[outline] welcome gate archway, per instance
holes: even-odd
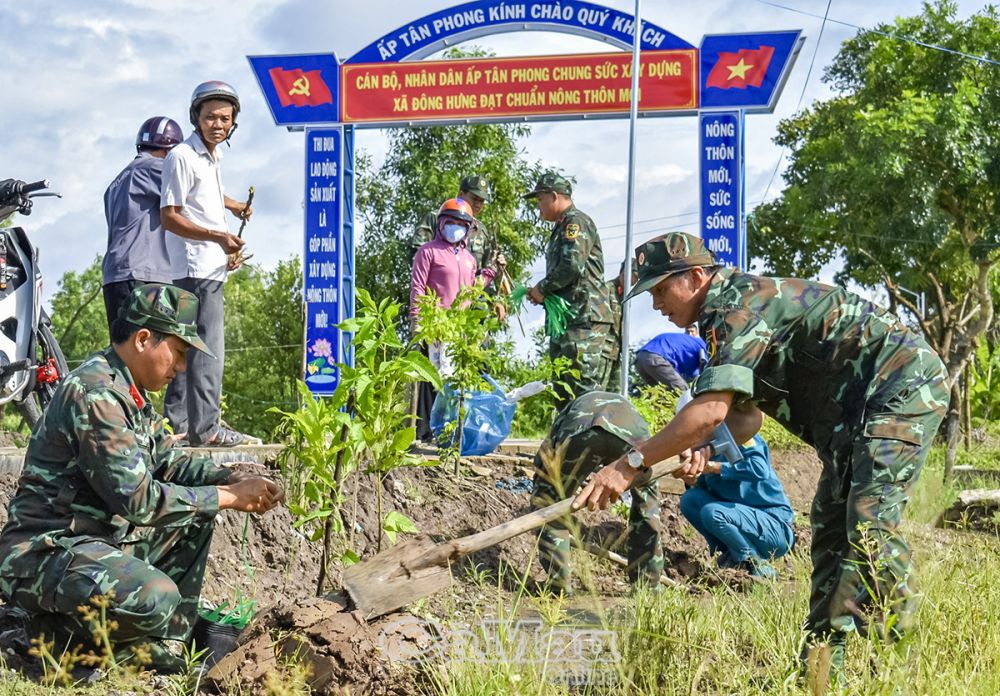
[[[306,157],[304,271],[304,298],[306,302],[305,380],[315,395],[332,394],[338,378],[333,362],[353,363],[349,340],[335,326],[354,314],[355,269],[355,129],[467,123],[524,122],[628,117],[632,93],[631,56],[623,52],[511,58],[479,58],[442,61],[420,61],[439,50],[479,37],[516,31],[554,31],[596,39],[619,49],[632,49],[636,19],[630,14],[582,0],[476,0],[433,13],[390,31],[342,62],[333,54],[247,56],[276,124],[305,132]],[[799,30],[744,34],[705,35],[698,47],[644,19],[640,30],[639,113],[640,117],[698,115],[701,203],[700,226],[703,239],[724,263],[744,267],[747,259],[743,187],[745,114],[772,112],[804,39]]]

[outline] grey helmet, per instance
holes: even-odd
[[[219,99],[228,101],[234,106],[233,123],[227,142],[237,127],[237,119],[240,109],[240,102],[238,94],[232,86],[222,81],[208,81],[198,85],[194,90],[191,97],[189,115],[191,123],[198,129],[198,117],[202,103],[211,99]]]
[[[164,116],[158,116],[147,119],[141,126],[136,136],[136,150],[153,150],[162,149],[169,150],[183,141],[183,134],[179,125],[173,120]]]

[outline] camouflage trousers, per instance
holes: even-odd
[[[139,528],[119,546],[92,538],[85,538],[63,550],[45,555],[35,576],[24,578],[4,578],[0,588],[12,603],[33,615],[33,626],[54,634],[60,643],[87,642],[92,631],[77,608],[88,606],[94,597],[110,596],[106,618],[118,625],[110,635],[119,655],[129,655],[131,645],[149,642],[155,667],[159,656],[170,662],[162,641],[187,641],[197,618],[198,603],[214,524],[161,529]]]
[[[851,632],[867,636],[873,629],[876,636],[889,642],[898,639],[911,625],[918,601],[911,583],[913,569],[909,547],[898,531],[906,503],[921,471],[950,399],[943,366],[936,356],[927,360],[917,360],[907,368],[913,371],[912,383],[852,429],[844,446],[818,452],[825,465],[811,510],[812,539],[811,552],[813,567],[809,614],[806,625],[813,642],[831,644],[835,671],[842,664],[844,643]]]
[[[555,443],[546,439],[535,458],[534,486],[531,500],[532,510],[544,507],[573,495],[585,478],[593,471],[617,459],[631,448],[629,444],[598,427],[570,438],[569,443]],[[628,578],[633,583],[644,582],[657,587],[664,565],[661,539],[660,503],[658,485],[654,482],[646,486],[632,489],[628,533]],[[553,588],[569,588],[572,573],[570,552],[573,530],[579,531],[572,517],[542,527],[539,533],[539,558]]]
[[[559,412],[575,398],[590,391],[603,390],[608,383],[612,365],[608,359],[607,347],[610,325],[596,323],[586,327],[569,327],[564,334],[556,338],[550,336],[549,355],[552,360],[562,357],[568,359],[570,363],[569,367],[579,373],[578,377],[566,374],[553,387],[556,394],[556,407]]]
[[[609,331],[605,346],[605,357],[608,363],[608,375],[604,389],[607,391],[616,393],[620,391],[621,381],[621,337],[619,333],[614,331]]]

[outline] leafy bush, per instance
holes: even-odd
[[[657,432],[671,421],[674,416],[679,395],[665,385],[658,384],[651,386],[639,386],[638,395],[632,398],[632,402],[640,414],[648,422],[651,434]]]
[[[794,435],[773,419],[765,415],[760,434],[771,450],[791,450],[808,448],[810,446]]]

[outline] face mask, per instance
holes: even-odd
[[[442,235],[449,243],[456,244],[466,237],[467,232],[467,228],[461,224],[446,223],[443,228]]]

